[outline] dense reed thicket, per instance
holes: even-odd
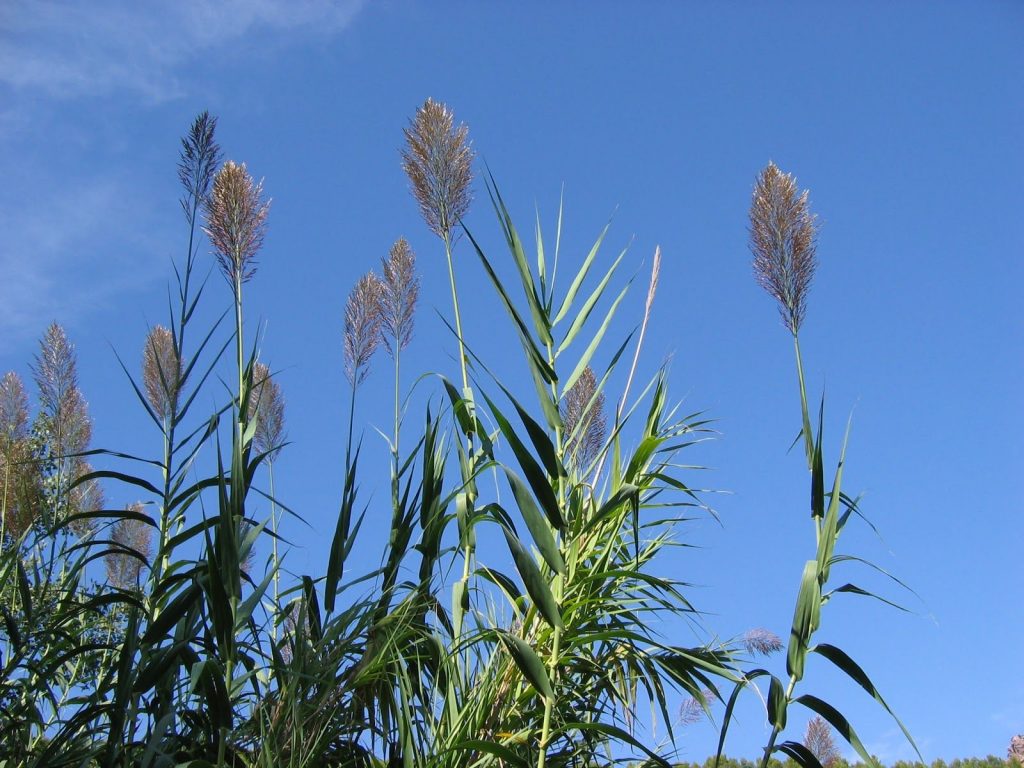
[[[709,422],[674,405],[665,370],[646,371],[643,352],[647,322],[657,296],[661,251],[654,254],[643,313],[625,338],[614,338],[614,319],[630,286],[618,278],[625,250],[599,271],[607,226],[571,265],[561,255],[561,212],[547,241],[538,217],[529,251],[493,179],[478,189],[468,132],[444,105],[427,100],[406,127],[402,160],[416,202],[447,266],[458,371],[405,371],[402,355],[412,340],[419,289],[416,256],[404,238],[354,286],[344,309],[344,367],[351,388],[339,507],[324,573],[293,578],[281,569],[282,526],[303,513],[275,497],[274,462],[285,446],[285,397],[245,318],[244,288],[258,275],[258,256],[272,216],[262,188],[242,164],[221,161],[214,117],[200,114],[182,141],[179,164],[185,239],[167,323],[148,330],[141,372],[122,360],[129,386],[162,438],[149,456],[89,448],[88,416],[74,377],[74,352],[59,326],[47,331],[36,366],[39,415],[30,429],[25,389],[12,373],[2,380],[0,466],[3,500],[0,649],[0,751],[8,766],[585,766],[638,759],[667,766],[683,733],[679,722],[719,713],[723,746],[740,693],[767,680],[766,714],[772,729],[761,768],[780,754],[809,767],[828,760],[809,742],[783,739],[789,709],[802,705],[871,763],[852,726],[833,704],[802,690],[806,658],[818,656],[838,667],[888,710],[873,682],[842,649],[813,640],[831,595],[867,593],[850,583],[835,584],[832,572],[870,564],[836,549],[840,534],[861,512],[842,486],[843,454],[827,482],[821,406],[814,424],[803,377],[799,341],[815,264],[816,222],[793,178],[770,164],[758,178],[750,213],[756,277],[776,300],[795,345],[802,435],[811,490],[808,508],[815,547],[803,570],[789,642],[757,628],[733,641],[680,646],[657,631],[675,620],[700,627],[684,583],[651,566],[674,547],[680,522],[709,512],[695,484],[694,458]],[[497,297],[498,312],[521,342],[521,375],[516,381],[496,379],[465,335],[453,251],[459,247]],[[394,406],[387,445],[391,477],[386,501],[368,504],[360,493],[360,472],[371,446],[356,439],[360,389],[372,358],[386,353],[393,366]],[[508,253],[487,253],[462,219],[480,192],[489,200]],[[370,520],[389,529],[378,571],[354,573],[349,560],[363,524]],[[199,303],[224,307],[222,321],[207,329],[194,327]],[[218,377],[232,390],[214,413],[202,410]],[[422,412],[410,410],[412,380],[434,387]],[[226,284],[196,281],[211,250]],[[786,647],[785,676],[753,664]],[[651,710],[666,736],[656,744],[637,714]],[[113,494],[139,499],[120,510],[102,502],[101,483]],[[252,512],[264,496],[272,512],[263,520]],[[252,554],[270,551],[265,568]]]

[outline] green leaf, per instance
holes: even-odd
[[[805,565],[794,615],[787,655],[787,673],[799,680],[803,677],[805,656],[809,639],[817,627],[820,617],[820,604],[821,600],[820,587],[817,576],[817,560],[809,560]]]
[[[771,676],[767,706],[768,719],[771,725],[780,732],[785,730],[787,719],[787,703],[783,685],[775,675]]]
[[[842,714],[828,703],[812,695],[806,694],[798,697],[795,701],[821,716],[854,748],[866,764],[872,766],[878,766],[877,762],[866,750],[853,728]]]
[[[879,703],[895,721],[917,754],[918,758],[923,762],[923,758],[916,744],[908,730],[893,711],[863,669],[842,650],[835,646],[827,644],[819,644],[809,650],[810,652],[817,653],[830,661],[861,687]]]
[[[602,323],[578,362],[569,378],[562,387],[564,392],[569,391],[589,364],[594,354],[598,348],[621,302],[630,288],[632,279],[622,289],[609,308]]]
[[[746,686],[759,677],[766,676],[772,677],[766,669],[755,669],[745,674],[744,678],[737,682],[726,704],[719,736],[714,765],[718,767],[723,751],[729,725],[731,724],[733,712],[740,693]]]
[[[507,243],[519,273],[536,332],[543,345],[550,346],[553,342],[550,332],[551,324],[539,295],[528,264],[520,238],[505,204],[492,178],[488,186],[496,212],[503,228]],[[541,252],[540,260],[544,260]]]
[[[615,260],[598,285],[583,304],[561,342],[555,354],[555,359],[567,349],[588,319],[594,307],[600,299],[625,254],[624,249]]]
[[[538,610],[551,626],[561,629],[564,627],[558,606],[546,580],[542,576],[534,559],[524,547],[516,535],[503,525],[502,530],[516,566],[527,590]]]
[[[508,442],[534,494],[552,525],[558,530],[563,530],[565,525],[554,490],[543,470],[526,448],[506,418],[485,393],[484,398],[492,412],[501,432]]]
[[[445,752],[483,752],[493,755],[507,764],[521,768],[528,768],[529,764],[515,752],[507,747],[494,742],[476,739],[471,739],[460,742]]]
[[[508,296],[504,287],[486,256],[472,235],[467,230],[467,236],[470,240],[493,285],[496,289],[507,313],[513,321],[525,350],[531,368],[535,374],[541,377],[549,384],[557,382],[557,376],[537,347],[525,323]]]
[[[519,669],[536,690],[546,698],[551,699],[554,694],[548,675],[542,660],[530,645],[524,640],[508,631],[496,630],[498,637],[508,650]]]
[[[553,535],[546,520],[537,507],[527,487],[519,477],[509,469],[505,467],[505,473],[522,516],[530,532],[534,542],[544,559],[555,572],[565,574],[565,564]]]
[[[586,278],[610,226],[610,220],[602,230],[575,276],[567,292],[553,321],[553,325],[557,325],[565,316],[571,307],[582,284]],[[559,234],[561,229],[561,210],[560,208],[559,225]]]
[[[800,742],[787,741],[776,746],[775,750],[780,751],[792,758],[803,768],[823,768],[814,753]]]
[[[593,731],[626,743],[640,750],[664,768],[672,768],[670,763],[647,747],[626,731],[616,726],[607,723],[593,722],[588,723],[578,722],[566,722],[559,730],[568,733],[577,730],[582,732]]]

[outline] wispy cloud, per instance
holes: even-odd
[[[0,246],[0,355],[8,352],[27,339],[35,338],[50,320],[68,322],[99,309],[120,294],[152,280],[165,271],[166,251],[157,222],[125,180],[110,179],[77,184],[74,189],[54,187],[44,205],[29,200],[19,204],[9,199],[0,208],[0,231],[7,233]],[[137,222],[133,227],[111,226],[111,222]]]
[[[144,138],[117,126],[172,99],[195,97],[197,64],[228,49],[243,65],[249,55],[273,56],[284,48],[332,38],[348,28],[366,0],[149,0],[140,3],[121,0],[0,0],[0,165],[15,171],[0,193],[0,341],[0,355],[16,349],[54,318],[68,323],[87,316],[134,289],[167,274],[166,205],[160,185],[146,175],[151,166],[133,159],[133,152],[144,155]],[[168,155],[167,170],[173,175],[173,154]]]
[[[899,761],[916,762],[918,758],[913,748],[899,729],[894,727],[887,730],[874,739],[864,738],[864,744],[868,753],[878,758],[883,765],[890,765]],[[927,761],[935,756],[930,756],[932,741],[930,737],[915,731],[914,737],[918,747]],[[860,756],[849,747],[844,757],[852,764],[860,760]]]
[[[156,103],[184,95],[186,89],[177,69],[210,49],[266,32],[278,42],[298,41],[309,35],[328,36],[347,28],[366,0],[223,0],[214,3],[203,0],[157,0],[130,4],[119,0],[97,0],[93,2],[62,2],[58,0],[8,0],[0,14],[0,82],[15,88],[64,99],[128,91]]]

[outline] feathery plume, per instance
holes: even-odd
[[[147,398],[154,411],[163,419],[168,418],[176,409],[181,382],[182,367],[173,335],[167,328],[157,324],[150,332],[147,338],[143,354],[143,380]]]
[[[110,538],[116,547],[105,555],[105,561],[108,579],[113,586],[126,590],[139,588],[142,570],[152,557],[152,526],[145,522],[136,518],[118,518],[113,525]],[[139,501],[126,507],[127,511],[146,515],[144,505]]]
[[[679,714],[679,723],[684,726],[694,724],[703,720],[707,715],[703,703],[695,696],[690,696],[680,705]],[[712,700],[715,696],[714,692],[710,689],[704,689],[701,694],[706,702]]]
[[[1024,766],[1024,734],[1020,734],[1012,737],[1008,748],[1007,759],[1011,764],[1015,761],[1019,765]]]
[[[274,460],[280,451],[284,438],[284,398],[276,381],[271,375],[269,367],[262,363],[256,362],[253,369],[253,391],[250,397],[250,420],[256,418],[256,427],[253,439],[253,446],[258,453],[267,453],[270,460]]]
[[[388,257],[382,260],[382,288],[380,305],[381,323],[381,337],[389,354],[393,359],[396,353],[406,348],[412,339],[413,320],[419,289],[419,281],[415,271],[415,255],[405,238],[399,238],[391,248]]]
[[[210,239],[224,275],[233,287],[251,278],[255,272],[255,256],[263,244],[270,201],[262,201],[263,189],[262,181],[257,184],[247,171],[244,162],[240,165],[228,160],[213,179],[212,192],[205,202],[207,225],[204,229]]]
[[[782,642],[778,636],[766,629],[762,628],[756,628],[747,631],[743,636],[742,643],[746,651],[751,654],[769,655],[782,649]]]
[[[190,226],[194,223],[195,211],[206,203],[214,170],[220,161],[220,149],[214,138],[217,119],[205,111],[196,117],[187,135],[181,139],[182,145],[178,166],[178,176],[185,190],[180,202],[186,219]]]
[[[239,564],[240,569],[243,575],[251,578],[252,574],[252,568],[255,557],[255,549],[253,545],[245,554]],[[252,531],[256,526],[251,522],[247,520],[243,520],[239,527],[238,541],[240,547],[242,542]]]
[[[12,371],[5,374],[0,381],[0,444],[6,444],[26,437],[28,428],[28,400],[22,380],[18,374]]]
[[[380,304],[382,292],[382,282],[373,272],[367,272],[357,283],[350,294],[346,305],[344,327],[344,351],[346,376],[353,387],[358,386],[364,379],[368,370],[367,366],[380,340],[380,329],[381,321]]]
[[[83,482],[78,482],[70,491],[70,513],[101,511],[105,506],[105,496],[98,480],[90,479]],[[77,537],[83,538],[92,533],[94,529],[93,521],[88,518],[75,520],[70,527]],[[77,459],[74,464],[73,472],[76,480],[94,471],[90,463],[82,459]]]
[[[807,295],[815,272],[817,231],[816,217],[810,213],[807,189],[800,193],[795,178],[790,174],[785,174],[771,161],[757,178],[750,210],[750,249],[754,256],[753,267],[758,283],[777,301],[783,322],[793,334],[797,334],[805,316]]]
[[[562,408],[562,419],[567,440],[566,451],[578,468],[586,468],[596,457],[602,448],[606,435],[605,398],[604,393],[597,390],[597,380],[591,367],[587,366],[566,394]]]
[[[62,327],[56,323],[51,323],[40,342],[40,349],[32,367],[33,376],[38,389],[40,414],[49,432],[52,452],[59,458],[85,450],[91,438],[92,423],[88,413],[88,406],[78,386],[77,367],[74,349]]]
[[[807,723],[804,739],[804,746],[813,753],[823,768],[829,768],[837,762],[841,756],[835,744],[831,731],[831,726],[820,716],[816,716]]]
[[[419,109],[404,132],[407,145],[402,151],[403,168],[410,180],[413,195],[430,230],[442,238],[450,241],[453,227],[465,214],[471,202],[472,164],[475,155],[467,139],[468,130],[464,123],[455,128],[453,113],[445,105],[428,98]]]

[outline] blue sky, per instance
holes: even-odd
[[[347,417],[340,320],[349,287],[404,234],[420,257],[422,303],[408,368],[456,374],[450,337],[436,313],[449,312],[442,251],[418,217],[398,160],[404,124],[428,95],[452,106],[527,231],[536,205],[551,231],[564,184],[563,257],[570,266],[612,216],[605,263],[629,244],[624,274],[644,283],[656,243],[665,257],[642,370],[648,374],[670,356],[672,394],[716,419],[717,438],[688,457],[713,469],[699,477],[722,520],[691,523],[681,534],[700,549],[680,551],[664,568],[689,582],[709,629],[726,638],[760,625],[786,636],[802,563],[813,550],[802,458],[786,450],[799,425],[791,346],[770,299],[753,282],[745,223],[754,176],[770,159],[797,176],[820,220],[819,265],[802,340],[812,398],[827,392],[826,461],[835,460],[846,418],[854,419],[845,479],[883,536],[851,531],[843,546],[896,573],[921,596],[899,595],[910,615],[858,600],[836,600],[825,612],[821,639],[840,643],[866,668],[911,729],[928,759],[1004,753],[1011,735],[1024,731],[1021,588],[1024,337],[1021,315],[1024,177],[1024,6],[1011,2],[711,4],[298,2],[14,3],[0,9],[0,295],[0,368],[24,374],[44,326],[56,318],[75,341],[98,446],[157,452],[159,445],[116,366],[111,347],[129,361],[139,358],[146,328],[165,319],[170,264],[185,248],[174,165],[180,136],[203,108],[219,116],[219,138],[227,157],[247,163],[274,201],[258,274],[247,290],[248,316],[265,330],[261,353],[281,374],[292,444],[279,461],[278,492],[310,521],[293,529],[292,569],[321,574],[341,486],[341,434]],[[519,355],[465,243],[457,254],[465,304],[468,342],[501,371]],[[911,755],[894,725],[865,695],[822,669],[810,670],[806,688],[842,705],[871,751],[887,761]],[[729,753],[753,757],[767,736],[755,697],[749,696],[729,737]],[[368,447],[388,422],[389,375],[380,359],[363,402]],[[480,184],[467,224],[500,259],[500,235]],[[715,731],[695,725],[683,740],[683,757],[702,759],[714,751]],[[214,273],[208,317],[229,299],[227,289]],[[624,305],[624,331],[642,311],[642,287]]]

